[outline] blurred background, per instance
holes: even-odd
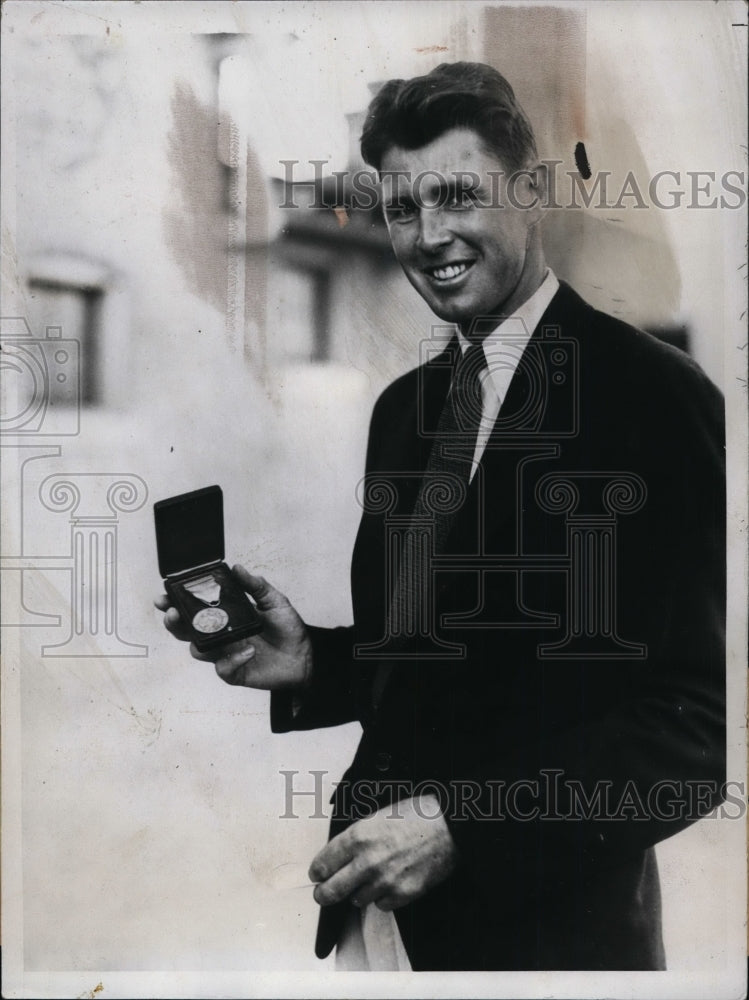
[[[689,170],[716,175],[701,204],[725,193],[719,179],[728,171],[746,171],[743,39],[731,25],[745,17],[740,4],[607,3],[554,6],[426,3],[312,4],[5,4],[3,27],[3,620],[9,695],[22,737],[6,762],[6,793],[20,796],[22,852],[10,878],[22,895],[22,960],[28,972],[59,969],[318,970],[312,949],[317,909],[306,883],[306,867],[328,833],[310,798],[295,800],[299,820],[278,819],[285,810],[285,770],[298,770],[297,788],[312,790],[309,768],[326,770],[325,789],[340,776],[358,739],[358,727],[271,736],[265,694],[226,687],[164,632],[150,599],[161,591],[152,527],[153,501],[216,482],[224,488],[227,558],[265,574],[316,625],[349,623],[348,561],[360,513],[355,497],[372,403],[391,378],[414,365],[434,318],[398,271],[379,214],[351,207],[348,187],[329,210],[304,206],[335,189],[335,172],[359,167],[358,138],[367,101],[385,79],[427,72],[441,61],[486,60],[508,77],[535,127],[542,156],[558,161],[559,201],[566,204],[576,143],[584,142],[592,171],[607,171],[614,201],[631,170],[649,206],[627,196],[617,208],[552,211],[545,226],[549,263],[589,301],[687,349],[721,388],[740,310],[740,213],[730,207],[694,210]],[[726,963],[731,824],[708,821],[660,846],[669,968],[705,971]],[[665,170],[680,174],[658,190],[683,189],[681,207],[659,210],[647,196],[650,177]],[[288,208],[290,179],[316,182],[291,192],[299,208]]]

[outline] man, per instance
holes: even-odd
[[[274,732],[362,721],[363,735],[354,760],[336,792],[330,840],[309,868],[321,914],[316,953],[323,958],[337,942],[340,967],[438,969],[664,969],[658,878],[653,844],[679,831],[719,802],[724,763],[723,548],[723,420],[720,394],[686,356],[588,306],[545,266],[541,232],[547,182],[530,127],[508,83],[487,65],[443,64],[425,77],[387,83],[371,104],[362,137],[362,154],[380,173],[386,222],[396,256],[409,280],[440,320],[457,325],[451,344],[388,388],[375,405],[369,440],[363,516],[352,560],[353,627],[329,630],[306,626],[283,595],[239,566],[234,571],[265,617],[262,635],[222,650],[215,667],[225,682],[272,690],[271,716]],[[169,609],[166,627],[184,637],[175,611]]]

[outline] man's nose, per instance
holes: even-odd
[[[421,250],[428,253],[434,252],[449,244],[453,237],[447,225],[443,210],[439,207],[424,207],[420,210],[418,244]]]

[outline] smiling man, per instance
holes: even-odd
[[[225,682],[272,690],[271,719],[275,732],[360,721],[364,731],[353,762],[336,791],[330,840],[310,864],[320,915],[316,953],[323,958],[337,945],[338,967],[349,969],[664,969],[656,843],[695,821],[721,799],[724,761],[724,540],[723,409],[719,393],[688,357],[589,306],[545,266],[541,231],[547,182],[529,124],[505,78],[488,66],[457,62],[412,80],[387,82],[370,106],[362,139],[363,157],[381,173],[385,217],[396,257],[412,285],[441,321],[455,324],[455,335],[445,350],[428,349],[426,362],[391,385],[377,402],[371,422],[361,524],[352,559],[353,627],[325,630],[304,624],[287,599],[263,579],[234,568],[264,617],[263,633],[211,656]],[[175,610],[167,610],[166,627],[184,638]]]
[[[440,319],[456,322],[465,334],[475,318],[499,314],[507,316],[529,299],[539,286],[546,270],[539,224],[546,192],[544,167],[534,163],[532,169],[509,176],[503,162],[487,149],[484,140],[472,129],[457,126],[416,150],[390,146],[380,160],[385,218],[395,254],[410,282]],[[512,198],[508,191],[508,181],[512,181]]]

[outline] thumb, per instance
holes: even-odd
[[[234,565],[232,569],[232,573],[254,600],[259,610],[265,612],[278,608],[290,606],[288,599],[261,576],[253,575],[241,565]]]

